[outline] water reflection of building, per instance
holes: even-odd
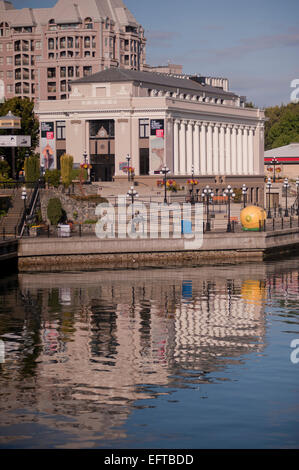
[[[62,421],[54,425],[73,433],[83,428],[92,434],[104,435],[106,439],[124,437],[123,425],[140,399],[158,396],[151,387],[163,385],[187,386],[184,382],[184,371],[193,371],[193,381],[206,382],[213,380],[212,373],[239,359],[241,355],[262,350],[264,346],[265,323],[264,308],[267,292],[265,288],[266,269],[254,266],[246,268],[203,268],[183,270],[158,270],[109,272],[109,277],[106,272],[53,274],[19,274],[20,288],[23,297],[34,309],[38,322],[26,317],[27,336],[38,341],[31,377],[22,377],[35,383],[29,390],[15,391],[15,401],[25,403],[27,399],[42,413],[75,416],[76,425]]]

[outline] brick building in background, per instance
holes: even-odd
[[[10,1],[0,0],[0,78],[4,83],[6,100],[18,96],[33,99],[52,100],[67,99],[69,95],[69,82],[95,73],[110,67],[141,70],[145,67],[145,45],[144,30],[121,0],[59,0],[53,8],[33,8],[15,9]]]

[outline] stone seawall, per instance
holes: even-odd
[[[80,270],[101,268],[106,269],[149,267],[226,263],[255,262],[270,258],[276,257],[299,250],[299,232],[298,228],[265,233],[236,233],[231,235],[220,233],[211,233],[204,236],[202,246],[197,249],[188,248],[188,244],[184,238],[178,239],[131,239],[99,240],[95,236],[78,238],[52,238],[20,239],[18,254],[19,260],[19,270],[24,272],[32,270],[49,271],[57,270],[76,269]]]

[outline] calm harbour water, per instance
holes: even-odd
[[[0,279],[0,339],[5,343],[5,362],[0,365],[0,448],[137,448],[184,449],[231,448],[299,448],[299,363],[291,360],[291,356],[299,359],[299,354],[291,346],[292,341],[299,338],[299,258],[289,260],[237,266],[214,266],[180,269],[19,274]]]

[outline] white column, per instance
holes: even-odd
[[[243,174],[248,175],[249,168],[248,161],[248,126],[246,126],[244,127],[243,136]]]
[[[180,137],[180,174],[185,176],[186,172],[186,129],[187,121],[181,121],[179,137]]]
[[[187,130],[187,174],[190,175],[191,175],[192,171],[193,157],[193,127],[194,123],[193,121],[189,121],[188,123]]]
[[[229,123],[226,127],[225,140],[225,173],[226,175],[230,175],[232,171],[232,165],[231,142],[231,133],[232,125],[230,124]]]
[[[207,138],[206,137],[206,133],[207,123],[203,122],[201,123],[200,142],[200,171],[201,175],[206,175],[207,173],[207,147],[206,142]]]
[[[219,169],[220,175],[224,175],[225,173],[225,127],[226,126],[222,125],[220,127],[220,131],[219,150]]]
[[[200,123],[199,122],[195,122],[193,138],[193,157],[194,171],[195,175],[199,175],[200,169],[200,150],[199,131],[199,127]]]
[[[249,134],[248,151],[249,169],[249,173],[250,175],[254,175],[254,133],[254,128],[250,127],[249,130]]]
[[[219,175],[219,133],[220,125],[221,124],[217,123],[214,125],[213,142],[213,174],[218,175]]]
[[[213,127],[212,123],[208,123],[207,134],[207,174],[212,176],[213,172]]]
[[[232,138],[231,147],[232,153],[232,175],[236,175],[237,173],[237,129],[235,125],[233,125],[232,130]]]
[[[243,168],[242,161],[243,163],[243,148],[242,144],[243,130],[243,126],[238,126],[237,143],[237,173],[238,175],[242,174]]]
[[[174,175],[178,175],[179,173],[179,128],[180,122],[179,120],[175,120],[174,123],[174,133],[173,131],[174,139]]]

